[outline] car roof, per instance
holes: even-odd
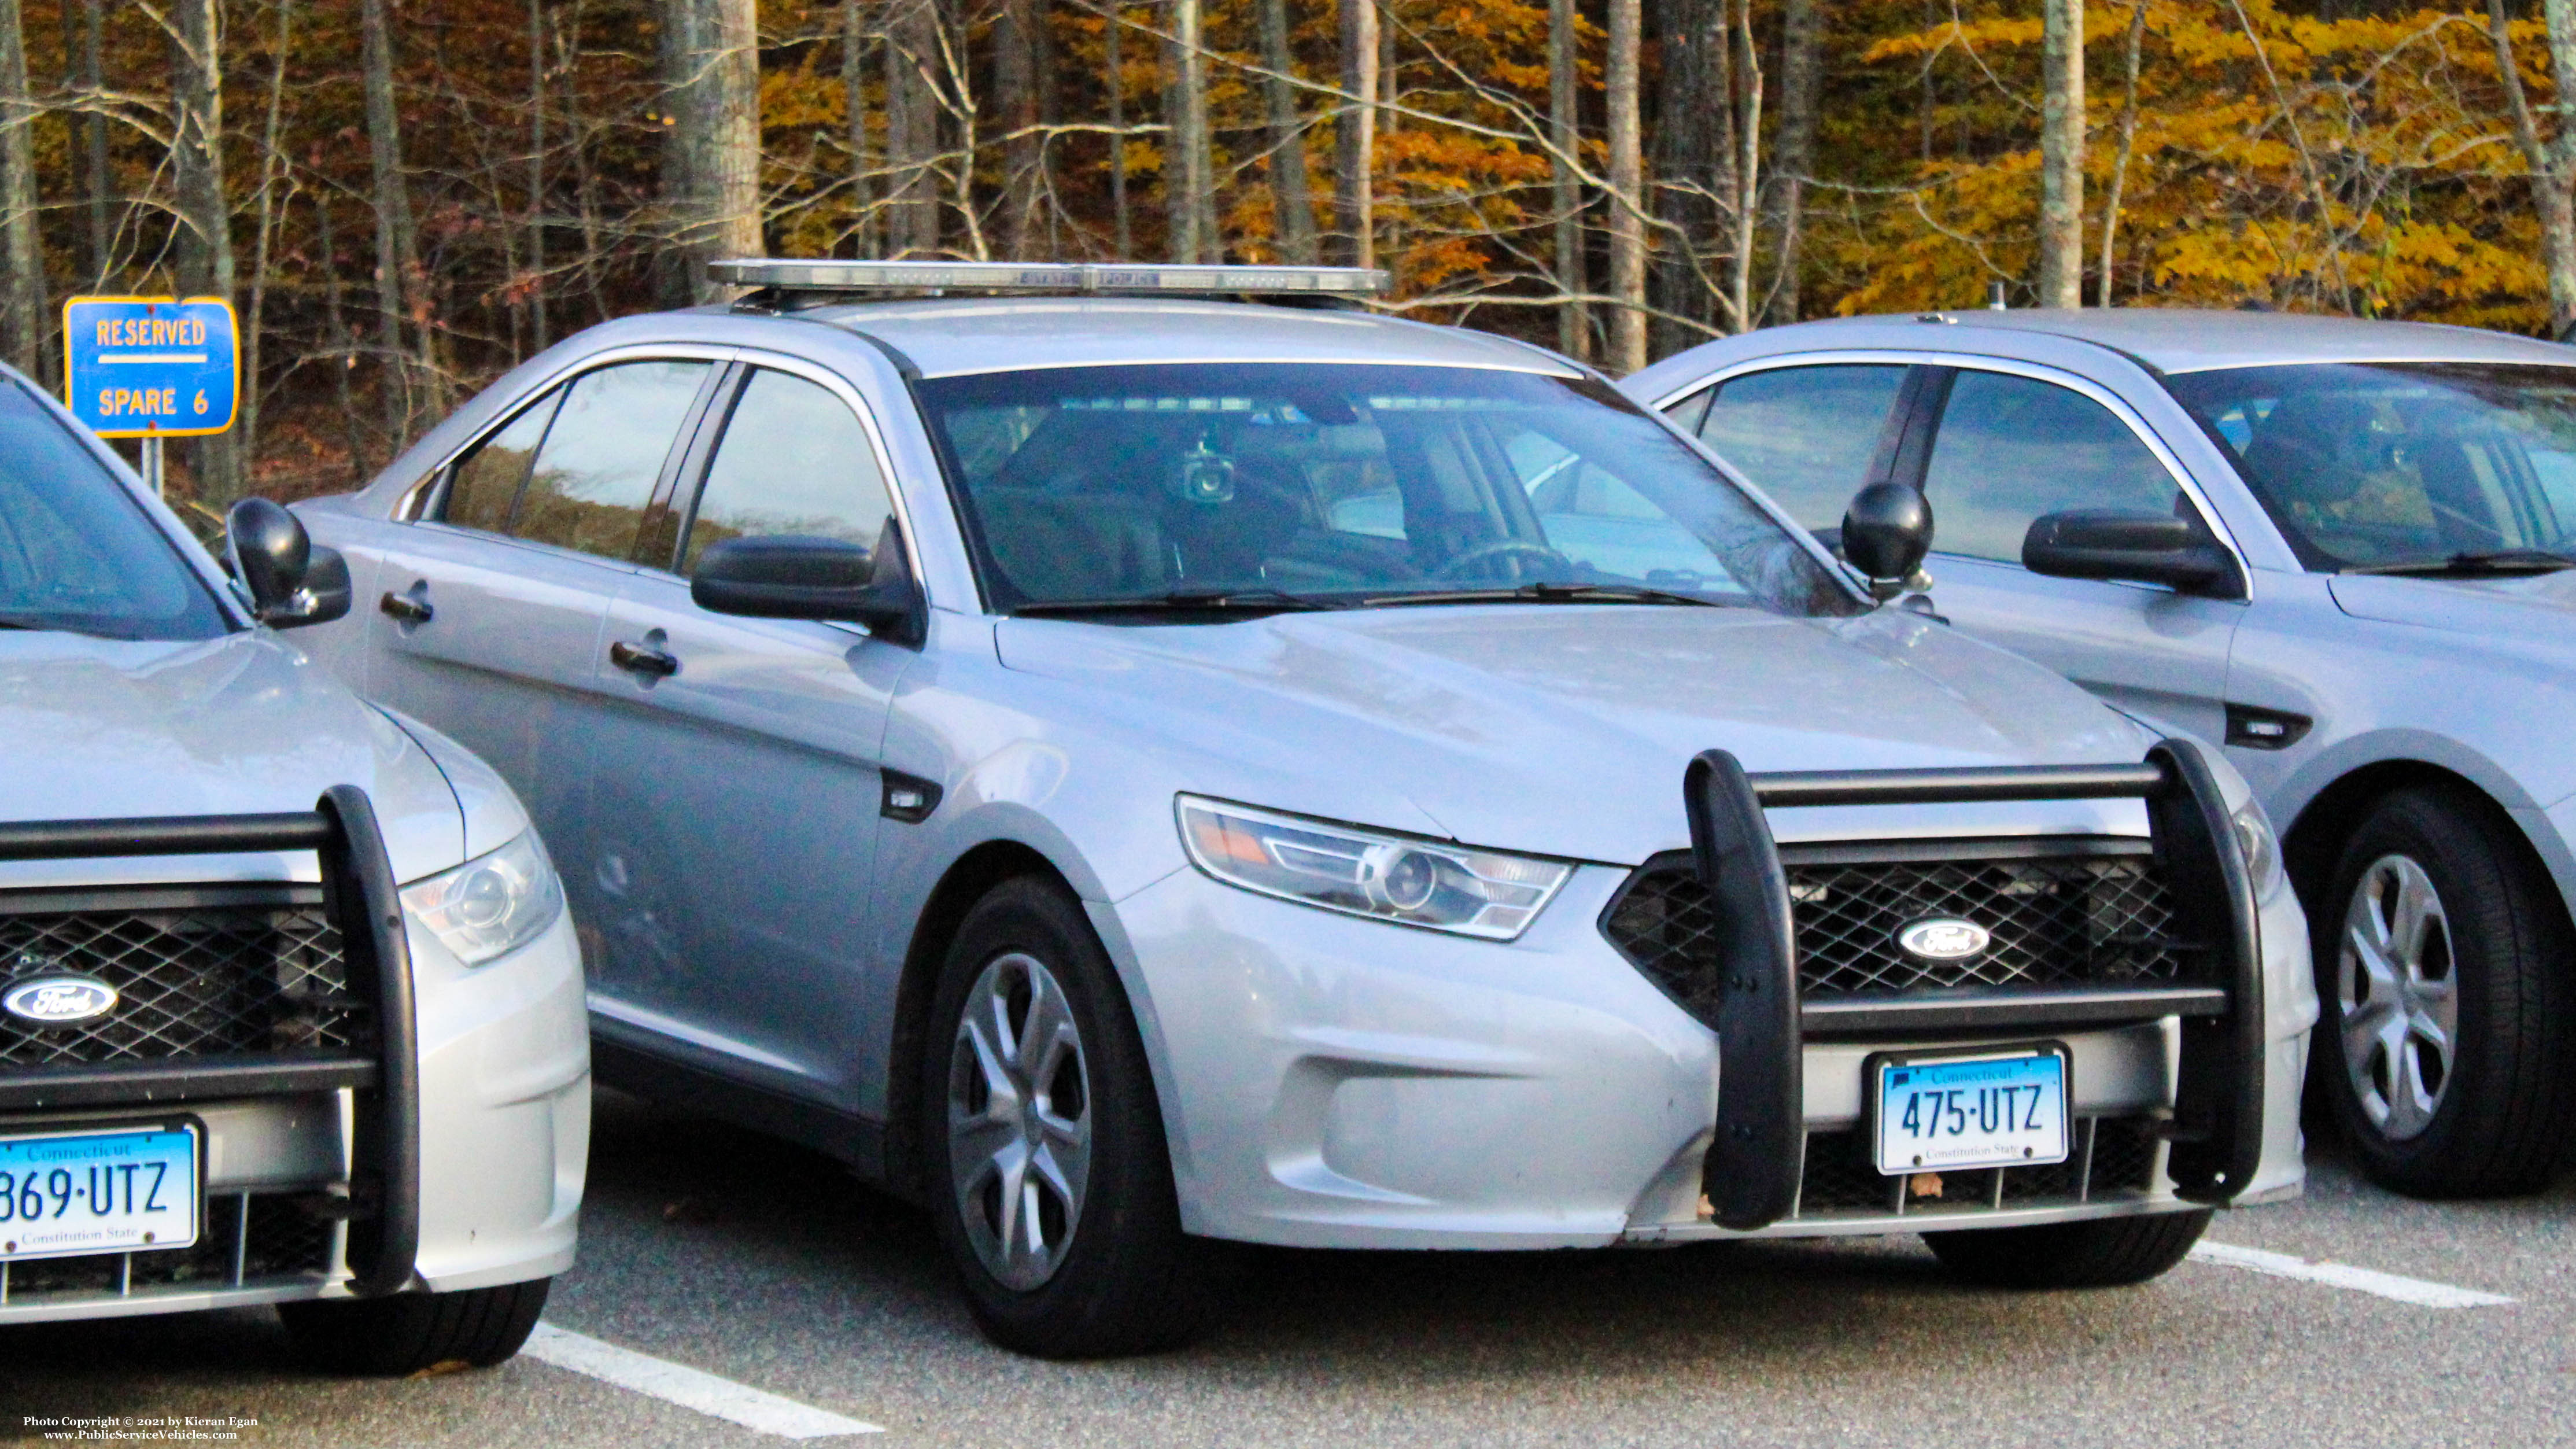
[[[905,354],[926,378],[1037,368],[1150,363],[1327,362],[1450,366],[1577,376],[1579,368],[1546,350],[1500,336],[1354,311],[1200,300],[1060,297],[979,297],[829,305],[795,311],[793,317],[861,332]]]
[[[2126,353],[2169,375],[2229,368],[2324,362],[2460,361],[2576,366],[2576,348],[2477,328],[2291,313],[2142,307],[2126,308],[1971,310],[1898,316],[1866,316],[1806,323],[1773,331],[1767,339],[1810,346],[1846,345],[1832,334],[1904,323],[1954,325],[1961,334],[1977,329],[2038,333],[2101,345]],[[1928,336],[1913,340],[1915,345],[1941,345]]]

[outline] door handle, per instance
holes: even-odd
[[[620,641],[612,644],[609,651],[610,660],[615,666],[641,676],[652,678],[668,678],[680,670],[680,662],[674,655],[659,649]]]
[[[434,608],[426,599],[388,591],[380,598],[379,611],[405,624],[425,624],[434,618]]]

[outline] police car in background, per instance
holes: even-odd
[[[2179,1262],[2216,1207],[2297,1191],[2296,1096],[2312,1014],[2303,925],[2261,811],[2213,752],[2150,733],[2043,670],[1877,598],[1687,438],[1564,359],[1504,339],[1316,306],[1375,289],[1383,274],[1291,268],[1111,268],[755,261],[718,265],[738,303],[613,322],[563,342],[499,381],[356,495],[299,505],[318,537],[346,554],[364,611],[316,631],[319,655],[368,693],[465,741],[520,788],[560,862],[594,969],[589,1006],[602,1078],[814,1144],[930,1206],[980,1324],[1004,1345],[1061,1356],[1179,1343],[1211,1322],[1224,1242],[1380,1248],[1507,1249],[1919,1231],[1962,1274],[1999,1285],[2134,1283]],[[1882,570],[1907,571],[1923,540],[1889,518]]]
[[[346,569],[277,504],[250,499],[231,514],[229,578],[113,454],[21,376],[0,367],[0,826],[0,1331],[31,1335],[58,1321],[274,1304],[309,1358],[348,1371],[403,1374],[455,1359],[488,1366],[516,1353],[573,1253],[588,1138],[589,1084],[580,959],[546,855],[507,785],[443,735],[363,703],[279,633],[339,618],[350,606]]]
[[[2285,834],[2288,866],[2310,913],[2324,1011],[2317,1084],[2371,1176],[2394,1189],[2436,1197],[2530,1191],[2551,1180],[2576,1143],[2576,760],[2567,747],[2576,687],[2576,370],[2565,347],[2475,329],[2271,314],[2094,308],[1859,318],[1767,330],[1679,354],[1620,385],[1690,428],[1807,526],[1830,529],[1863,485],[1918,487],[1938,522],[1932,603],[1961,629],[2060,670],[2110,701],[2224,744]]]

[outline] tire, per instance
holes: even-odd
[[[444,1363],[461,1362],[481,1369],[498,1365],[517,1354],[534,1328],[547,1301],[551,1279],[440,1294],[399,1294],[378,1299],[295,1302],[277,1308],[299,1357],[313,1367],[333,1373],[385,1377],[410,1375]]]
[[[2026,1290],[2077,1289],[2131,1285],[2152,1280],[2182,1262],[2210,1223],[2212,1211],[2197,1210],[1998,1229],[1923,1233],[1924,1241],[1952,1272],[1982,1286]]]
[[[2384,798],[2355,830],[2337,864],[2324,899],[2310,917],[2322,1016],[2314,1039],[2315,1075],[2332,1117],[2372,1181],[2412,1196],[2438,1198],[2523,1194],[2545,1186],[2560,1163],[2576,1104],[2576,989],[2571,989],[2569,930],[2564,906],[2549,879],[2492,807],[2465,792],[2414,787]],[[2446,1050],[2406,1023],[2426,1020],[2450,1040]],[[2431,910],[2408,910],[2421,893],[2430,893]]]
[[[1225,1255],[1222,1246],[1183,1234],[1160,1111],[1140,1036],[1113,967],[1073,895],[1051,881],[1024,876],[998,885],[969,910],[944,959],[923,1055],[920,1102],[927,1194],[938,1230],[979,1327],[997,1345],[1037,1357],[1063,1359],[1139,1354],[1181,1347],[1206,1334],[1218,1320]],[[968,1021],[998,1024],[968,1035]]]

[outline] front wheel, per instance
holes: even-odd
[[[2576,1011],[2564,910],[2551,883],[2491,810],[2452,792],[2411,788],[2388,796],[2356,828],[2311,919],[2322,1016],[2316,1038],[2316,1077],[2367,1174],[2385,1187],[2428,1198],[2529,1192],[2545,1185],[2559,1162],[2576,1083]]]
[[[334,1373],[387,1377],[406,1376],[445,1363],[459,1362],[478,1368],[496,1366],[517,1354],[535,1327],[548,1296],[550,1279],[447,1293],[410,1293],[372,1299],[291,1302],[277,1308],[299,1357],[312,1366]]]
[[[2211,1221],[2212,1212],[2206,1209],[2140,1216],[2106,1218],[2011,1228],[1924,1233],[1924,1240],[1945,1266],[1969,1281],[1990,1287],[2039,1290],[2124,1286],[2152,1280],[2182,1262]]]
[[[1217,1315],[1219,1246],[1183,1234],[1161,1117],[1144,1051],[1114,969],[1074,898],[1054,883],[1025,877],[1000,884],[970,910],[943,964],[923,1066],[921,1102],[934,1219],[980,1327],[996,1344],[1048,1359],[1154,1352],[1187,1344],[1212,1327]]]

